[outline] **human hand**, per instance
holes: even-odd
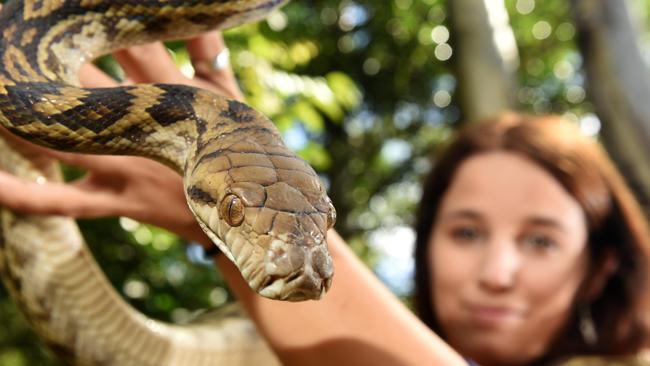
[[[127,76],[125,84],[138,83],[156,83],[185,84],[212,91],[220,95],[239,100],[243,99],[232,70],[228,65],[220,69],[216,69],[211,66],[212,60],[223,53],[229,52],[219,31],[213,31],[187,41],[186,46],[190,55],[195,73],[194,78],[189,78],[183,75],[170,57],[166,48],[162,43],[154,43],[133,47],[115,52],[114,57],[121,65]],[[107,75],[91,64],[85,64],[80,73],[80,82],[87,87],[101,87],[114,86],[115,82]]]
[[[82,178],[71,183],[49,182],[27,182],[0,170],[0,204],[17,212],[41,215],[60,215],[78,218],[89,218],[109,216],[125,216],[165,228],[191,240],[201,241],[203,236],[194,218],[188,209],[183,192],[181,177],[168,167],[148,159],[137,157],[89,155],[58,152],[31,144],[12,136],[4,128],[0,133],[19,151],[29,158],[34,157],[43,165],[54,159],[87,170],[87,174]]]
[[[181,177],[170,169],[154,161],[136,157],[85,155],[58,152],[36,146],[10,135],[5,131],[0,131],[20,151],[32,159],[39,159],[43,165],[54,159],[88,170],[86,176],[78,181],[67,184],[51,182],[40,184],[23,181],[5,172],[0,172],[0,204],[20,213],[62,215],[80,218],[111,216],[124,216],[163,227],[189,239],[205,243],[206,239],[188,208],[183,193]],[[219,33],[212,32],[188,41],[188,49],[197,69],[196,76],[192,79],[185,77],[177,68],[162,44],[151,44],[120,51],[115,55],[128,76],[126,83],[142,82],[182,83],[204,88],[231,98],[242,99],[231,69],[212,70],[205,61],[210,53],[217,54],[224,45]],[[115,81],[92,65],[87,65],[81,70],[80,79],[85,87],[108,87],[118,85]],[[161,203],[166,209],[161,210]]]

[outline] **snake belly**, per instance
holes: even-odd
[[[284,145],[276,128],[265,116],[242,103],[193,87],[161,84],[143,84],[114,88],[86,89],[78,87],[77,71],[85,61],[120,48],[151,41],[193,36],[210,29],[227,27],[256,19],[282,4],[285,0],[119,0],[28,0],[7,2],[0,13],[0,22],[3,26],[0,42],[0,123],[12,132],[35,143],[61,150],[90,153],[139,155],[154,159],[170,166],[182,174],[188,203],[200,226],[226,256],[234,262],[252,289],[269,298],[295,301],[321,298],[331,284],[333,265],[325,243],[326,231],[334,224],[335,211],[320,180],[312,168]]]

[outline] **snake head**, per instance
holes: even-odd
[[[276,134],[267,135],[258,130],[259,135],[224,144],[223,140],[212,148],[203,148],[206,152],[196,158],[196,162],[186,180],[185,188],[188,201],[202,228],[224,254],[236,264],[250,287],[258,293],[268,298],[295,301],[321,298],[331,285],[333,273],[333,265],[325,242],[327,230],[333,226],[336,219],[335,210],[319,178],[310,166],[292,153],[280,142],[276,142]]]

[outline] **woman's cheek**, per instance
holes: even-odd
[[[474,272],[478,267],[477,258],[477,254],[469,248],[459,246],[446,238],[434,235],[432,243],[430,244],[429,261],[431,264],[431,282],[433,299],[438,318],[443,319],[447,317],[455,317],[454,314],[459,311],[460,299],[462,295],[473,282],[475,276]]]

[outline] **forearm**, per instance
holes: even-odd
[[[334,261],[336,271],[332,287],[323,300],[293,303],[270,300],[253,293],[242,279],[234,265],[221,255],[216,261],[235,294],[247,309],[261,332],[286,365],[332,365],[338,363],[360,365],[414,365],[418,364],[457,365],[465,364],[460,356],[427,328],[385,288],[355,256],[335,232],[328,234],[328,242]]]

